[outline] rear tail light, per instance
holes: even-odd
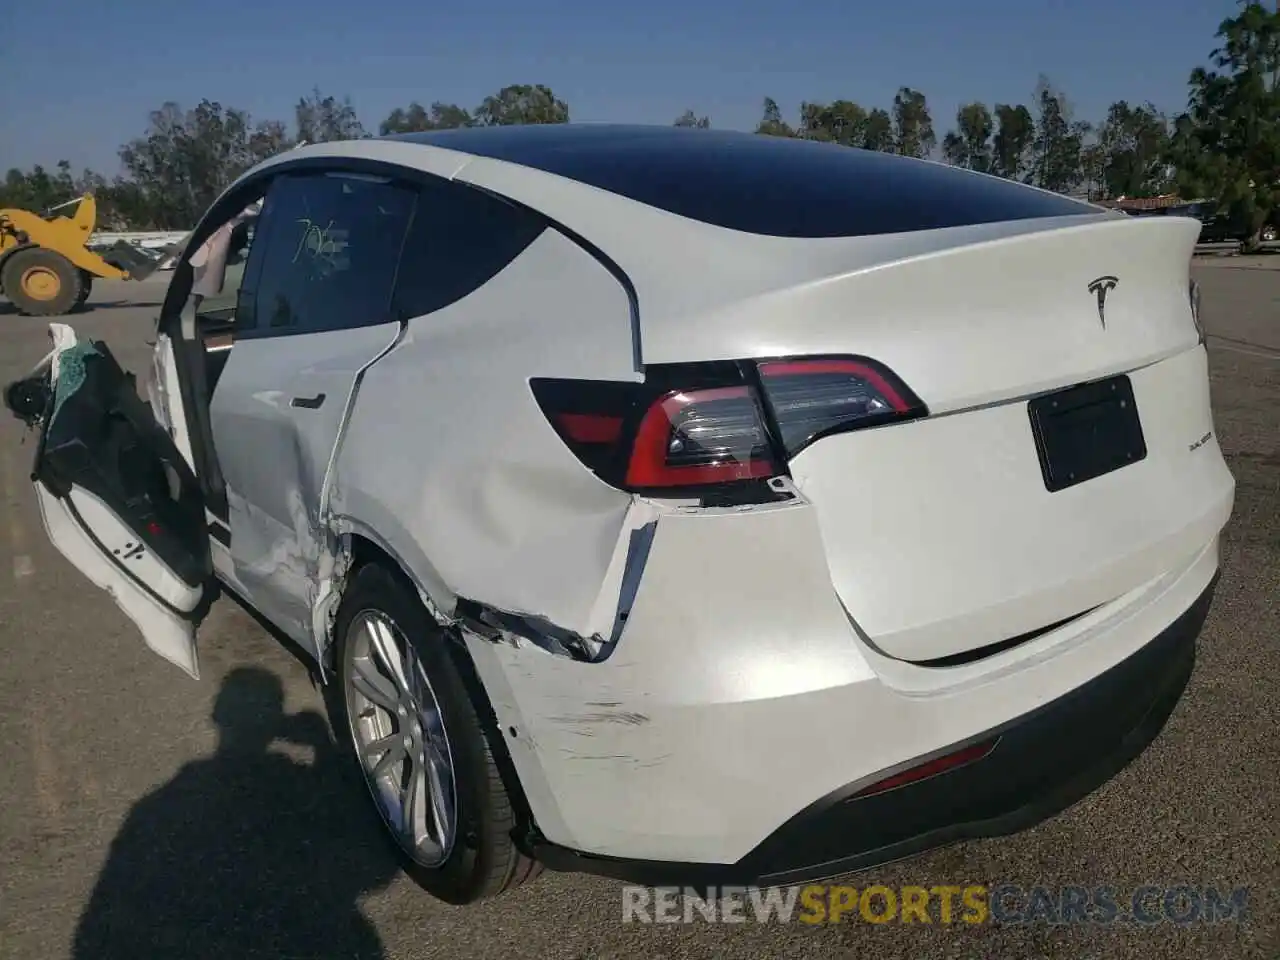
[[[758,368],[766,397],[777,423],[788,457],[793,456],[818,437],[845,430],[860,428],[906,417],[923,410],[923,406],[890,372],[863,360],[847,359],[812,359],[762,363]]]
[[[786,462],[821,436],[923,415],[926,408],[891,372],[869,360],[857,358],[812,358],[754,363],[725,363],[650,368],[645,383],[551,379],[531,380],[535,399],[559,435],[584,464],[607,482],[626,491],[692,495],[723,487],[758,488],[764,480],[787,474]]]
[[[626,472],[627,488],[686,487],[772,477],[778,472],[768,436],[752,390],[745,385],[670,393],[650,405],[640,422]]]

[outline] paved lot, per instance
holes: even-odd
[[[126,619],[54,552],[43,536],[26,478],[31,450],[14,420],[0,417],[0,771],[0,956],[20,960],[103,957],[74,946],[78,926],[121,944],[128,959],[363,957],[716,958],[896,956],[918,958],[1231,958],[1280,956],[1280,740],[1280,273],[1275,258],[1236,258],[1197,265],[1209,327],[1217,428],[1238,482],[1237,511],[1225,539],[1224,575],[1189,692],[1161,737],[1143,757],[1104,789],[1049,823],[1013,838],[966,844],[856,878],[856,884],[1107,884],[1123,891],[1145,884],[1251,886],[1249,922],[1149,928],[921,925],[623,925],[619,884],[556,874],[490,904],[465,910],[440,906],[390,869],[358,785],[334,776],[317,695],[301,666],[238,608],[223,600],[202,631],[203,680],[194,683],[146,652]],[[160,285],[101,285],[87,311],[71,321],[82,334],[108,340],[126,365],[143,374]],[[7,383],[37,360],[46,347],[44,323],[14,316],[0,303],[0,383]]]

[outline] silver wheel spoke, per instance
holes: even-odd
[[[389,773],[395,764],[402,761],[406,755],[402,745],[398,742],[377,762],[369,775],[376,781]]]
[[[451,822],[452,818],[448,805],[448,799],[441,775],[441,770],[445,768],[434,745],[427,745],[426,765],[430,785],[429,798],[430,802],[434,837],[442,846],[446,841],[447,824]]]
[[[432,699],[428,682],[423,674],[423,668],[414,658],[410,658],[408,665],[408,691],[413,702],[420,705],[430,703]],[[427,711],[421,719],[425,730],[428,720]]]
[[[399,699],[394,685],[390,679],[379,672],[371,657],[354,661],[354,675],[351,683],[363,697],[392,714],[396,714]]]
[[[401,796],[402,804],[401,812],[402,816],[401,828],[405,838],[416,848],[422,836],[420,825],[423,819],[427,785],[423,763],[417,757],[409,757],[410,773],[408,782]]]
[[[383,738],[361,745],[361,751],[368,760],[379,756],[388,751],[392,751],[398,748],[402,748],[402,735],[397,732]]]
[[[444,748],[447,755],[447,738],[444,731],[443,719],[438,710],[419,709],[419,718],[423,731],[425,740],[431,745]],[[423,699],[418,702],[435,705],[434,697],[428,684],[424,683],[425,694]]]
[[[371,642],[371,648],[380,662],[383,669],[401,694],[408,694],[411,690],[405,668],[404,660],[393,635],[387,624],[379,620],[371,620],[367,627]]]

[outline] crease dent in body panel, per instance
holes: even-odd
[[[316,507],[313,532],[315,558],[311,576],[307,582],[308,606],[311,612],[311,629],[321,680],[325,680],[324,655],[329,645],[345,578],[350,568],[350,537],[338,528],[331,508],[334,490],[338,484],[337,467],[341,447],[346,436],[360,387],[366,372],[404,339],[408,325],[402,322],[389,342],[357,370],[345,400],[338,431],[315,499]]]
[[[519,647],[524,640],[552,654],[590,661],[598,661],[607,657],[615,645],[629,614],[658,521],[659,509],[657,505],[633,496],[620,515],[610,560],[598,585],[580,584],[585,601],[587,590],[594,590],[589,603],[578,604],[588,612],[580,622],[556,623],[532,606],[520,609],[503,608],[486,603],[483,596],[467,596],[460,603],[464,628],[482,638]]]

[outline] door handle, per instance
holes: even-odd
[[[322,405],[326,397],[325,393],[322,392],[313,397],[293,397],[290,402],[290,406],[308,409],[317,409]]]

